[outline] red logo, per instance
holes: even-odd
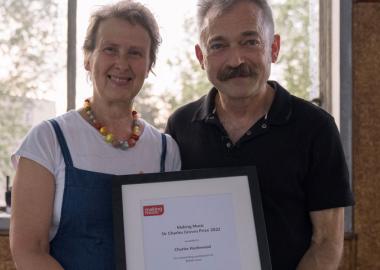
[[[163,214],[164,212],[164,205],[152,205],[148,206],[144,206],[143,208],[144,216],[158,216]]]

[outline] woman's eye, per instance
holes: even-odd
[[[131,50],[129,53],[131,55],[136,56],[140,56],[143,54],[139,51],[135,50]]]
[[[131,49],[128,51],[128,55],[134,58],[140,58],[145,56],[145,52],[143,50],[135,49]]]
[[[114,54],[116,51],[116,49],[112,47],[107,47],[103,49],[104,52],[108,54]]]

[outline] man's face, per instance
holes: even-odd
[[[279,36],[270,37],[268,27],[266,27],[262,11],[255,4],[243,1],[238,3],[224,13],[217,15],[216,11],[212,8],[207,14],[205,19],[201,37],[201,45],[196,45],[196,53],[202,67],[206,72],[211,83],[218,89],[221,94],[231,98],[246,98],[255,95],[266,88],[266,83],[270,74],[271,65],[277,58],[280,43]]]
[[[94,96],[99,97],[105,101],[125,101],[130,102],[139,92],[149,71],[150,65],[150,51],[151,41],[148,32],[141,26],[137,24],[133,25],[127,21],[122,19],[112,18],[101,22],[97,33],[95,50],[85,59],[85,67],[90,73],[94,89]]]

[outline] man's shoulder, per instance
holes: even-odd
[[[179,139],[177,138],[180,134],[184,135],[188,134],[188,131],[191,127],[194,122],[194,120],[201,119],[205,113],[207,105],[207,95],[200,97],[199,99],[184,105],[175,110],[168,119],[167,124],[165,131],[173,136],[174,139]]]
[[[182,119],[181,120],[185,119],[189,120],[193,119],[202,108],[204,105],[206,97],[206,95],[203,96],[197,100],[191,102],[181,106],[174,111],[170,117],[170,120],[174,121],[178,119]]]
[[[314,124],[319,123],[324,123],[334,121],[334,120],[333,116],[322,108],[315,104],[311,102],[296,96],[292,96],[292,105],[294,117],[298,118],[297,119],[306,121]]]
[[[277,82],[273,81],[269,81],[269,84],[274,88],[276,92],[274,100],[272,104],[270,115],[272,122],[277,124],[290,123],[295,123],[300,124],[306,127],[312,127],[321,123],[332,122],[334,121],[332,116],[322,108],[316,105],[311,102],[304,99],[291,94],[288,90],[283,87]]]

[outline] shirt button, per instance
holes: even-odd
[[[248,136],[250,136],[252,133],[249,129],[246,134]]]
[[[264,123],[260,126],[264,129],[268,128],[267,127],[267,124],[265,123]]]
[[[232,145],[229,141],[226,145],[227,148],[231,148]]]

